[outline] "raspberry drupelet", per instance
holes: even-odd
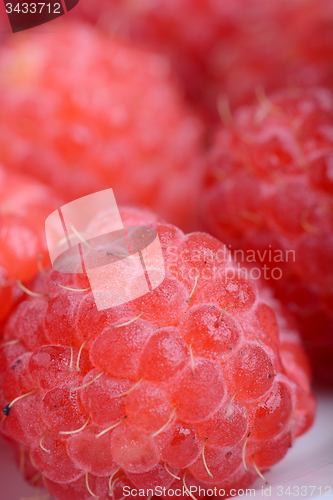
[[[313,360],[316,372],[324,380],[333,383],[333,316],[332,312],[333,294],[333,186],[332,177],[333,155],[333,94],[325,89],[306,90],[284,90],[269,96],[262,95],[259,103],[238,109],[234,114],[232,123],[227,127],[219,127],[207,160],[207,171],[201,203],[201,214],[207,230],[233,248],[257,254],[251,258],[254,266],[266,267],[268,271],[265,277],[276,289],[278,295],[298,317],[304,335],[305,345]],[[270,273],[274,267],[281,268],[274,275]]]
[[[0,158],[12,169],[26,172],[51,185],[68,201],[109,187],[113,188],[118,203],[134,203],[149,207],[183,227],[193,229],[194,209],[199,187],[200,171],[194,167],[201,152],[203,127],[201,120],[189,110],[183,100],[182,93],[171,74],[169,62],[161,55],[109,37],[88,25],[58,23],[56,32],[44,33],[42,45],[38,33],[26,32],[9,40],[0,50]]]
[[[125,208],[120,211],[124,225],[141,224],[155,228],[159,236],[167,275],[161,285],[147,295],[107,310],[97,311],[85,274],[60,274],[53,270],[36,277],[32,290],[41,297],[28,296],[10,316],[4,330],[4,346],[0,346],[1,401],[5,410],[0,431],[14,447],[26,477],[31,482],[37,473],[57,500],[89,500],[93,497],[122,499],[124,487],[149,489],[159,486],[165,488],[164,497],[169,499],[168,488],[198,485],[207,489],[215,485],[226,490],[252,484],[255,478],[281,459],[296,438],[308,430],[314,418],[315,404],[309,385],[310,375],[307,361],[296,331],[280,306],[245,275],[239,275],[222,243],[206,233],[183,234],[180,230],[148,212]],[[104,213],[93,222],[100,228],[108,216]]]
[[[0,163],[0,322],[5,319],[12,306],[20,297],[21,291],[14,282],[28,282],[38,271],[38,264],[47,263],[46,254],[46,245],[44,225],[46,217],[62,203],[56,196],[52,189],[24,175],[13,173],[6,169]],[[41,260],[40,255],[46,255]]]

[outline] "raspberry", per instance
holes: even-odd
[[[218,448],[223,448],[228,446],[232,446],[235,442],[239,442],[245,434],[247,427],[247,408],[241,403],[232,401],[225,404],[210,417],[202,422],[199,422],[196,426],[199,434],[202,439],[209,435],[209,445]]]
[[[125,411],[127,417],[132,424],[133,425],[144,432],[153,434],[159,430],[169,418],[169,417],[173,410],[173,407],[169,401],[168,395],[165,390],[156,386],[157,385],[144,380],[136,390],[131,392],[126,398]]]
[[[14,407],[10,410],[10,419],[5,419],[2,426],[2,431],[6,437],[6,435],[17,441],[33,448],[39,445],[40,438],[47,430],[47,426],[41,416],[41,407],[42,403],[40,395],[32,394],[26,400],[22,399],[16,402]]]
[[[157,0],[138,5],[124,0],[98,0],[93,5],[83,1],[71,15],[83,17],[111,31],[155,47],[168,55],[185,85],[189,96],[208,105],[215,113],[217,97],[223,92],[227,94],[233,106],[246,103],[254,97],[254,92],[259,85],[271,91],[287,85],[309,86],[318,85],[332,85],[332,54],[333,12],[330,0],[313,0],[297,1],[273,0],[269,2],[262,0],[238,0],[231,3],[227,0],[212,0],[205,2],[198,0]]]
[[[67,448],[68,454],[71,460],[81,469],[86,470],[93,475],[102,476],[110,476],[117,467],[116,461],[114,462],[111,450],[111,443],[108,435],[104,434],[98,439],[94,438],[101,430],[101,428],[92,424],[88,428],[84,429],[80,434],[74,435],[68,439]]]
[[[289,392],[285,385],[281,383],[277,383],[271,391],[269,391],[268,395],[256,409],[254,417],[254,434],[258,439],[262,439],[264,440],[269,439],[280,433],[286,425],[291,411],[292,405],[291,397]],[[265,428],[263,431],[262,427],[264,423]]]
[[[9,286],[1,286],[0,291],[0,301],[1,305],[0,314],[0,321],[4,319],[6,317],[10,310],[13,302],[13,297],[11,287]],[[4,284],[5,285],[9,281],[8,279],[8,275],[6,271],[3,267],[0,266],[0,283]]]
[[[139,319],[133,324],[122,327],[121,337],[119,331],[114,329],[110,333],[107,328],[96,338],[91,348],[90,355],[93,365],[100,370],[105,370],[113,376],[121,378],[127,378],[133,380],[137,379],[139,369],[140,355],[145,343],[154,331],[154,327],[149,323],[143,320]],[[109,356],[105,358],[104,353],[109,351]]]
[[[50,433],[43,438],[42,449],[39,445],[31,450],[31,454],[32,460],[38,470],[41,470],[45,476],[54,481],[60,483],[67,483],[79,478],[82,474],[81,469],[77,467],[67,454],[66,442],[53,433]]]
[[[58,500],[81,499],[112,494],[119,500],[124,496],[123,489],[165,487],[165,499],[173,485],[231,488],[235,485],[251,485],[259,469],[263,471],[283,457],[293,440],[308,429],[314,418],[315,403],[309,387],[310,375],[306,357],[302,349],[297,332],[279,302],[241,273],[229,277],[234,265],[222,243],[203,233],[185,234],[147,212],[121,209],[122,219],[132,225],[137,220],[156,229],[161,239],[167,277],[160,287],[146,296],[110,310],[99,312],[93,304],[91,291],[72,291],[53,286],[54,275],[62,276],[51,270],[35,279],[32,290],[43,297],[28,297],[11,313],[4,330],[5,345],[0,346],[0,371],[4,414],[0,432],[17,448],[18,442],[29,450],[34,468],[44,476],[49,490]],[[64,286],[83,281],[83,275],[68,274],[63,277]],[[92,221],[92,225],[108,220],[104,214]],[[182,290],[170,302],[172,290]],[[221,293],[213,293],[215,280]],[[218,277],[212,273],[217,266]],[[225,258],[216,266],[221,255]]]
[[[139,372],[146,380],[157,381],[166,381],[174,376],[180,370],[184,367],[188,360],[189,354],[187,346],[179,333],[179,330],[173,327],[160,329],[152,335],[150,337],[143,350],[141,360]]]
[[[252,252],[252,261],[266,266],[265,276],[275,288],[278,295],[297,316],[302,329],[306,347],[313,360],[317,375],[328,381],[333,380],[332,306],[333,248],[332,230],[333,186],[330,176],[330,167],[333,157],[333,139],[329,132],[333,125],[333,94],[324,89],[282,91],[265,98],[260,104],[239,108],[235,114],[233,124],[230,128],[220,128],[217,134],[207,162],[207,172],[203,196],[202,213],[206,228],[214,235],[234,248],[244,252],[237,256],[243,260]],[[281,274],[272,274],[275,267],[281,268]],[[269,318],[258,321],[268,322]]]
[[[45,341],[45,344],[34,351],[29,363],[29,369],[32,376],[37,382],[39,386],[46,390],[49,390],[68,381],[76,381],[77,377],[76,369],[74,372],[73,366],[77,365],[79,351],[74,348],[69,348],[56,345],[47,346]],[[86,372],[91,366],[88,359],[86,353],[81,353],[79,361],[81,369],[83,367]]]
[[[26,282],[32,278],[38,270],[38,256],[44,253],[43,262],[47,262],[46,254],[47,250],[44,232],[45,219],[54,209],[61,205],[61,201],[57,198],[51,189],[25,176],[11,173],[0,164],[0,321],[4,320],[13,306],[20,298],[21,290],[12,286],[16,280]],[[21,335],[30,334],[26,329]],[[32,321],[32,311],[28,318]],[[34,307],[38,308],[36,303]]]
[[[6,30],[9,34],[10,30],[10,26],[8,18],[6,13],[6,9],[5,6],[1,5],[0,8],[0,43],[4,42],[3,41],[4,35],[6,32]]]
[[[226,312],[223,316],[223,321],[218,321],[223,311],[220,307],[205,304],[203,305],[193,306],[185,315],[182,324],[183,336],[188,345],[193,344],[192,349],[194,353],[200,356],[215,358],[224,354],[236,347],[241,336],[241,331],[240,327],[234,319]]]
[[[55,387],[49,390],[43,398],[43,404],[41,410],[43,419],[49,427],[56,433],[73,431],[83,426],[87,420],[88,414],[81,402],[81,401],[78,391],[71,391],[74,385],[80,385],[83,379],[78,379],[76,384],[64,384],[60,387]]]
[[[128,392],[134,385],[130,380],[115,378],[107,374],[96,369],[92,369],[87,374],[82,381],[81,398],[84,406],[92,417],[94,422],[101,426],[108,426],[115,422],[120,421],[125,415],[125,403],[124,398],[118,396]],[[90,384],[93,380],[95,382]]]
[[[171,75],[168,61],[156,53],[143,50],[105,36],[89,26],[74,24],[58,24],[56,32],[47,34],[41,47],[39,34],[27,32],[0,49],[0,81],[1,95],[0,158],[12,169],[26,172],[55,187],[67,201],[110,187],[114,189],[116,200],[120,203],[135,203],[153,207],[160,213],[185,226],[191,225],[199,183],[199,174],[194,164],[201,151],[202,122],[183,103],[182,96]],[[25,122],[34,125],[29,128],[23,126]]]
[[[169,470],[185,468],[189,463],[193,463],[197,459],[201,452],[201,441],[195,425],[188,424],[183,423],[179,421],[170,424],[168,428],[156,438],[159,447],[161,451],[162,460],[168,464]]]

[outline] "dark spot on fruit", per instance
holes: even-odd
[[[228,456],[232,455],[232,452],[230,451],[228,452],[227,453]]]
[[[19,363],[20,364],[22,360],[20,359],[18,359],[12,367],[14,371]]]
[[[5,416],[9,416],[9,415],[11,408],[9,405],[10,404],[6,405],[3,409],[3,412]]]

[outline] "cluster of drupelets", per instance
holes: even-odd
[[[179,230],[144,213],[124,210],[121,217],[129,223],[139,222],[155,227],[159,235],[166,265],[170,246],[180,254],[186,250],[189,274],[176,277],[168,273],[163,283],[153,292],[124,305],[98,312],[87,279],[82,275],[62,275],[54,271],[43,271],[27,290],[28,296],[20,304],[7,322],[0,351],[4,414],[0,431],[16,449],[21,468],[31,482],[44,481],[50,492],[60,499],[113,496],[117,500],[123,497],[123,487],[144,488],[159,486],[173,489],[183,484],[186,493],[190,485],[229,489],[250,485],[258,474],[264,481],[263,472],[283,457],[295,438],[305,432],[313,421],[315,405],[309,384],[309,368],[298,336],[287,316],[265,289],[258,291],[256,284],[244,275],[227,274],[234,266],[226,256],[219,279],[201,280],[200,271],[215,266],[218,262],[208,262],[206,255],[227,252],[221,242],[203,233],[192,233],[186,236]],[[193,277],[190,271],[194,262],[197,272]],[[135,275],[129,286],[136,286]],[[275,308],[280,326],[270,305]]]
[[[208,231],[233,248],[259,252],[259,257],[252,258],[251,265],[263,271],[265,265],[268,270],[267,276],[279,277],[269,281],[275,288],[277,295],[296,315],[301,326],[305,345],[311,356],[317,375],[328,382],[333,382],[332,360],[333,356],[333,197],[332,163],[333,159],[333,95],[325,88],[306,91],[298,89],[284,90],[268,97],[264,94],[259,94],[260,103],[239,109],[234,115],[232,126],[219,128],[207,160],[207,173],[201,208],[201,213]],[[288,259],[283,257],[291,248],[294,256]]]

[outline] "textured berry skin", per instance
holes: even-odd
[[[117,203],[134,203],[153,207],[159,213],[182,226],[190,226],[199,185],[199,171],[193,167],[201,149],[202,124],[200,119],[192,114],[183,102],[181,93],[172,78],[168,61],[164,57],[105,36],[90,26],[58,23],[56,31],[46,34],[41,47],[39,35],[32,32],[22,33],[19,38],[12,38],[0,51],[0,109],[0,157],[10,168],[28,173],[53,186],[68,201],[109,187],[113,188]]]
[[[27,332],[20,342],[1,348],[2,404],[7,407],[13,399],[36,389],[33,393],[16,401],[2,422],[1,432],[18,447],[20,443],[29,449],[32,463],[45,477],[49,490],[58,500],[89,499],[88,486],[95,495],[108,497],[110,484],[116,500],[122,498],[124,485],[133,488],[169,487],[196,484],[206,488],[216,485],[227,488],[251,484],[256,476],[252,460],[265,470],[283,457],[294,439],[310,427],[314,417],[315,405],[309,386],[310,376],[307,361],[296,332],[279,304],[264,290],[259,292],[255,283],[243,276],[233,276],[233,266],[219,241],[204,233],[185,234],[148,212],[123,209],[120,214],[125,225],[139,223],[155,227],[159,235],[167,273],[165,281],[149,295],[146,312],[141,298],[109,310],[98,312],[90,303],[88,316],[87,300],[92,292],[72,292],[53,286],[53,282],[76,285],[84,282],[83,276],[64,275],[51,271],[36,278],[33,290],[50,295],[43,298],[28,297],[12,314],[5,328],[4,341],[20,340],[25,327],[15,328],[23,316],[27,322],[26,329],[32,328],[29,317],[37,308],[40,314],[35,324],[36,338]],[[104,213],[91,223],[100,225],[108,216]],[[55,306],[57,299],[68,307],[68,313]],[[169,324],[166,318],[173,308]],[[245,472],[242,456],[249,470]],[[272,307],[277,310],[279,325]],[[176,301],[169,303],[175,293]]]
[[[125,0],[98,0],[92,4],[83,1],[70,15],[83,17],[113,32],[137,40],[158,48],[170,57],[190,96],[207,104],[215,111],[218,95],[226,92],[232,106],[243,104],[253,99],[255,90],[259,85],[270,91],[285,85],[311,86],[316,85],[333,85],[332,61],[333,57],[333,8],[330,0],[238,0],[153,0],[139,4]]]
[[[307,348],[313,359],[318,373],[323,380],[333,381],[333,317],[332,312],[333,290],[333,176],[333,95],[324,88],[305,91],[282,91],[268,97],[262,96],[262,102],[249,107],[239,108],[234,115],[233,125],[227,128],[220,127],[209,155],[201,209],[205,227],[211,233],[236,249],[259,251],[263,258],[261,262],[257,255],[254,266],[280,267],[283,272],[281,279],[272,279],[268,273],[270,284],[275,286],[278,295],[298,317],[301,324]],[[286,253],[290,249],[293,253],[289,254],[288,263]],[[278,260],[278,249],[283,259]]]
[[[27,283],[38,271],[38,255],[45,254],[43,258],[44,265],[48,262],[44,226],[46,217],[62,203],[51,189],[26,176],[8,171],[0,163],[0,322],[5,319],[13,304],[18,301],[22,294],[20,289],[16,285],[12,286],[17,279]]]

